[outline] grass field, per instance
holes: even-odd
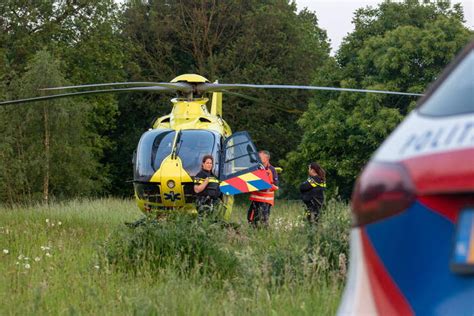
[[[103,199],[87,201],[75,201],[47,206],[0,208],[0,311],[0,315],[63,314],[212,315],[332,315],[337,309],[346,273],[348,244],[349,216],[347,204],[332,201],[327,204],[319,226],[315,229],[307,226],[303,220],[301,204],[294,202],[279,201],[272,212],[270,229],[252,229],[245,224],[245,205],[235,207],[232,222],[240,225],[231,228],[209,222],[199,223],[188,218],[171,218],[132,229],[122,223],[142,217],[133,202],[128,200]]]

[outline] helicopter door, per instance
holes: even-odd
[[[256,191],[267,189],[271,187],[270,180],[262,165],[256,148],[247,132],[236,132],[225,140],[220,161],[220,170],[221,190],[224,194],[231,195]]]

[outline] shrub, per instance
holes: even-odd
[[[106,257],[109,263],[118,268],[138,272],[142,269],[154,271],[165,268],[171,268],[186,275],[193,273],[208,275],[214,275],[220,278],[227,278],[235,276],[238,270],[238,260],[236,256],[225,248],[223,244],[225,236],[221,225],[208,222],[199,223],[189,218],[182,218],[176,217],[164,221],[148,220],[135,228],[125,228],[117,230],[107,241],[104,248]]]

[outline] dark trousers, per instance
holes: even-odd
[[[269,218],[271,210],[271,204],[266,203],[262,202],[251,201],[251,204],[248,210],[247,217],[248,222],[253,225],[257,226],[261,224],[265,226],[268,226]]]
[[[309,201],[304,201],[306,208],[306,213],[307,219],[310,224],[316,224],[319,220],[321,207],[322,207],[324,200],[320,200],[314,198]]]
[[[218,198],[214,198],[207,196],[198,196],[196,199],[196,206],[198,214],[198,217],[203,218],[201,217],[212,216],[216,216],[220,215],[221,204],[221,200]]]

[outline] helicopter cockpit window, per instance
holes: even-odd
[[[178,155],[183,163],[183,167],[190,176],[195,176],[201,169],[202,159],[204,155],[211,154],[214,158],[214,174],[218,175],[218,153],[220,149],[220,136],[212,132],[204,130],[184,130],[181,135],[178,147]]]
[[[171,130],[151,130],[143,134],[139,142],[135,159],[134,178],[135,181],[148,181],[159,168],[164,159],[171,154],[174,139],[175,135],[175,131]]]

